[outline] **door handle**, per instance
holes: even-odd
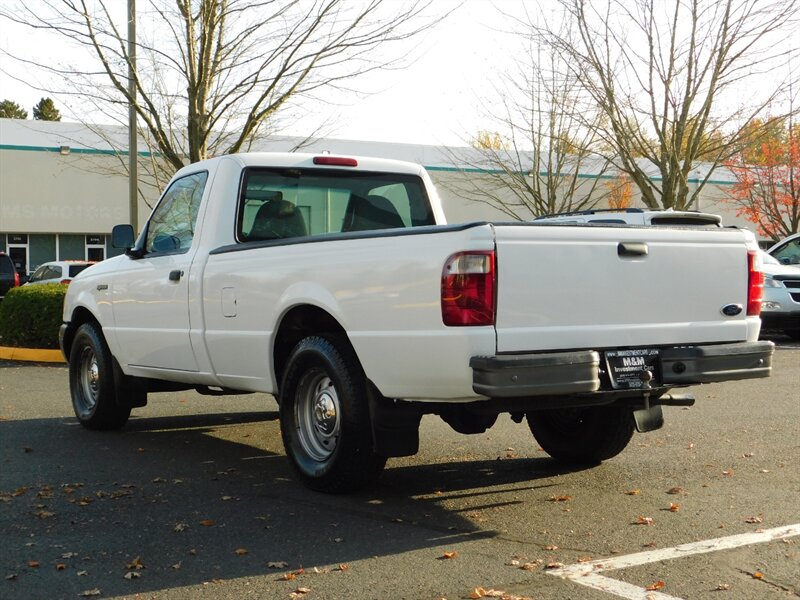
[[[168,277],[169,281],[179,282],[178,281],[180,280],[184,273],[182,270],[174,270],[170,272]]]
[[[618,244],[617,250],[618,256],[623,257],[648,256],[648,247],[646,243],[638,242],[622,242]]]

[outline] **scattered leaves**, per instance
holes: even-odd
[[[80,577],[81,576],[88,576],[88,571],[84,570],[81,570],[76,572],[76,575]]]
[[[669,489],[666,493],[672,495],[677,495],[686,493],[684,488],[680,486],[676,486]]]
[[[56,566],[56,570],[61,571],[65,570],[66,568],[66,564],[62,563],[57,563]]]
[[[99,596],[102,594],[101,590],[97,588],[93,588],[95,589],[86,590],[80,593],[80,596],[84,597]]]
[[[297,576],[294,572],[289,572],[282,574],[279,578],[279,580],[288,581],[294,580],[298,577]]]
[[[659,580],[654,583],[645,587],[646,592],[647,591],[655,591],[663,589],[666,585],[667,584],[663,581]]]
[[[343,572],[349,570],[349,566],[348,565],[343,563],[344,564],[339,564],[335,569],[334,567],[334,571],[338,571]]]
[[[189,526],[188,524],[184,523],[178,523],[173,527],[173,531],[177,533],[180,533],[186,530]]]
[[[559,549],[560,548],[556,545],[546,545],[544,549],[548,551],[555,551]]]
[[[761,571],[757,571],[753,573],[752,576],[755,579],[762,580],[764,577],[763,573],[759,572]]]
[[[27,563],[28,567],[33,568],[37,568],[41,565],[40,564],[38,561],[34,560],[28,560]]]
[[[130,563],[126,565],[126,568],[130,570],[140,570],[145,568],[145,567],[139,556],[136,556]]]
[[[248,554],[248,550],[244,548],[239,548],[234,551],[234,552],[236,556],[243,556]]]
[[[176,563],[170,566],[174,570],[178,570],[180,569],[182,565],[182,561],[180,561]]]
[[[733,469],[729,469],[727,470],[723,470],[722,473],[725,476],[733,476],[734,474],[734,473]]]
[[[680,509],[680,505],[676,503],[670,503],[669,510],[671,512],[678,512]]]
[[[131,580],[135,578],[140,578],[141,574],[135,571],[129,571],[122,577],[128,580]]]
[[[456,558],[458,556],[458,552],[456,551],[445,551],[440,558],[440,560],[447,560]]]
[[[215,525],[215,521],[211,519],[204,519],[199,522],[200,525],[206,527],[210,527]]]
[[[565,563],[554,561],[546,564],[545,564],[544,568],[549,570],[563,568]]]
[[[633,523],[633,524],[638,525],[653,525],[654,523],[654,519],[650,517],[642,516],[638,516],[634,522]]]
[[[55,516],[55,513],[50,511],[44,510],[42,510],[37,513],[36,514],[37,517],[42,520],[51,518]]]
[[[280,569],[285,568],[289,566],[287,562],[281,561],[271,561],[267,563],[267,567],[269,568]]]
[[[623,492],[627,495],[633,496],[636,495],[640,495],[641,493],[642,492],[638,489],[632,489],[634,490],[630,490]]]

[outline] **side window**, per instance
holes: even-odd
[[[781,263],[787,265],[796,265],[800,264],[800,237],[786,243],[772,253],[772,256],[777,259]]]
[[[190,248],[194,235],[198,212],[207,180],[207,173],[203,172],[184,177],[174,182],[163,196],[156,210],[149,221],[145,249],[146,253],[185,252]]]
[[[48,268],[44,266],[39,266],[33,274],[28,280],[32,282],[38,281],[44,279],[44,274],[47,269]]]

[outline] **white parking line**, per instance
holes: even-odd
[[[749,545],[768,542],[800,535],[800,523],[761,531],[689,543],[670,548],[660,549],[611,558],[579,563],[548,571],[550,575],[561,577],[585,586],[631,600],[681,600],[673,596],[656,591],[650,591],[643,588],[601,575],[599,573],[700,554],[736,548]]]

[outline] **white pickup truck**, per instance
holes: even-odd
[[[315,489],[335,493],[355,489],[375,479],[389,457],[417,453],[421,415],[437,414],[460,433],[483,433],[504,412],[518,423],[525,419],[539,444],[558,461],[596,463],[622,452],[635,430],[648,432],[663,425],[662,405],[689,405],[694,398],[671,393],[672,388],[770,375],[773,344],[757,340],[763,279],[754,236],[741,230],[691,227],[582,226],[546,223],[476,223],[447,225],[434,187],[422,166],[389,160],[322,155],[252,153],[219,157],[182,168],[174,177],[135,242],[131,226],[116,226],[111,238],[126,253],[91,267],[70,283],[59,341],[68,363],[72,401],[79,422],[90,429],[120,428],[134,408],[146,405],[147,392],[193,388],[208,394],[268,392],[277,398],[285,450],[301,481]]]

